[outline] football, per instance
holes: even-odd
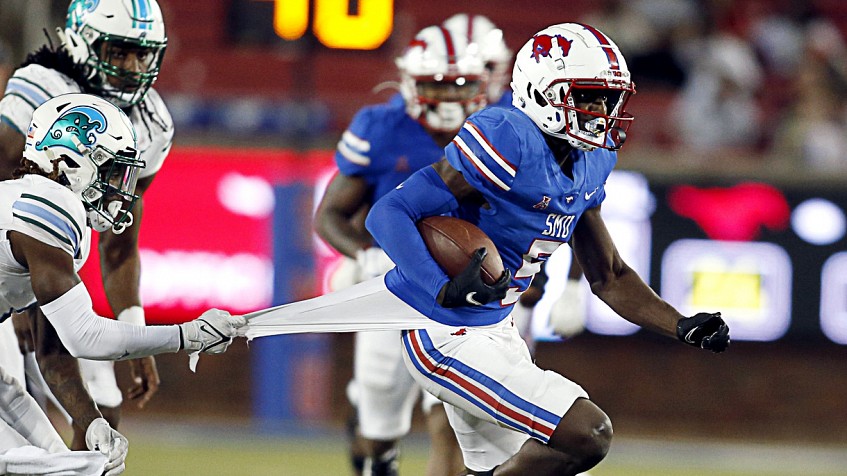
[[[473,224],[464,220],[452,217],[438,216],[424,218],[417,223],[417,227],[431,255],[450,278],[455,277],[466,268],[475,250],[485,247],[488,252],[481,266],[481,273],[483,281],[491,286],[503,275],[504,267],[498,251],[491,240],[483,231]]]

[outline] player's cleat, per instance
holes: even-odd
[[[379,457],[378,462],[369,457],[365,459],[362,476],[398,476],[399,466],[399,453],[397,449],[393,448]]]

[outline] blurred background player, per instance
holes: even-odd
[[[37,321],[33,330],[38,336],[52,335],[74,356],[108,361],[137,358],[154,354],[178,351],[224,353],[241,321],[227,318],[223,313],[214,311],[186,324],[165,326],[142,326],[103,318],[94,313],[90,295],[77,274],[89,255],[91,227],[118,229],[132,221],[132,209],[138,198],[134,193],[138,174],[145,164],[138,156],[135,130],[126,115],[109,101],[88,94],[70,93],[49,99],[36,109],[28,126],[20,167],[13,172],[13,179],[0,182],[0,275],[0,319],[6,321],[15,310],[38,307],[51,325]],[[59,452],[53,428],[45,429],[43,413],[35,408],[16,380],[3,372],[0,391],[3,402],[3,421],[15,421],[14,425],[0,425],[0,440],[3,451],[20,446],[35,446],[48,452]],[[100,416],[95,409],[85,416],[75,416],[75,423],[84,429],[84,447],[107,454],[109,475],[122,473],[128,442]]]
[[[445,20],[442,25],[457,35],[465,37],[469,43],[477,45],[488,74],[486,93],[489,106],[503,107],[512,108],[512,92],[510,86],[513,52],[508,48],[502,31],[486,16],[477,14],[458,13]],[[580,284],[582,273],[578,263],[575,259],[571,259],[566,285],[560,297],[556,300],[551,308],[549,319],[550,326],[555,333],[563,337],[571,337],[583,331],[585,323],[586,303]],[[512,310],[512,317],[519,331],[534,355],[535,341],[532,334],[532,320],[534,308],[543,296],[547,281],[546,266],[542,265],[541,269],[534,278],[528,290],[522,294],[519,301]]]
[[[502,30],[496,27],[492,21],[485,16],[477,14],[458,13],[443,21],[441,25],[456,35],[466,38],[467,42],[475,45],[484,63],[488,78],[487,77],[486,95],[489,106],[496,106],[511,107],[512,94],[508,86],[510,79],[510,72],[512,64],[513,53],[506,44]]]
[[[61,94],[81,91],[101,96],[126,111],[138,134],[138,148],[146,166],[140,173],[136,190],[140,197],[147,190],[169,152],[173,135],[173,124],[167,108],[152,86],[158,76],[167,41],[162,13],[156,0],[101,0],[97,3],[75,0],[70,3],[64,30],[57,30],[62,42],[57,49],[50,44],[29,55],[23,65],[11,77],[0,105],[0,178],[8,179],[19,162],[24,143],[24,133],[35,108],[50,98]],[[83,387],[72,384],[80,371],[88,391],[102,414],[115,427],[119,421],[122,396],[115,380],[113,363],[80,361],[79,366],[48,342],[40,342],[38,346],[40,367],[51,388],[61,387],[65,390],[56,396],[74,420],[93,406]],[[120,321],[140,325],[146,323],[139,294],[140,264],[138,237],[144,201],[139,200],[133,213],[134,221],[116,229],[98,228],[101,267],[106,295],[113,312]],[[134,384],[126,392],[142,408],[158,390],[159,378],[154,358],[146,357],[129,362]],[[26,319],[15,317],[22,351],[33,350]],[[73,449],[84,448],[84,427],[74,425]],[[74,395],[67,392],[72,388],[76,388]]]
[[[352,284],[384,274],[394,265],[362,226],[363,215],[380,197],[400,184],[412,173],[441,159],[444,148],[456,134],[468,115],[485,106],[485,68],[482,59],[463,35],[458,35],[443,26],[431,26],[419,31],[397,62],[401,77],[402,102],[393,99],[386,103],[365,107],[357,113],[338,145],[335,157],[339,172],[331,181],[317,211],[316,226],[318,232],[331,246],[356,263],[355,267],[347,265],[347,271],[355,269],[355,275],[345,281]],[[349,388],[358,416],[358,432],[364,440],[365,457],[363,475],[396,475],[396,441],[409,432],[414,404],[421,392],[402,363],[399,331],[357,333],[355,338],[354,379]],[[463,468],[456,441],[439,401],[424,391],[423,402],[432,443],[428,475],[454,475]],[[334,288],[341,288],[336,277]]]

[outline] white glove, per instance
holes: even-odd
[[[181,348],[190,353],[202,352],[209,354],[219,354],[225,352],[232,340],[237,335],[235,330],[247,324],[244,316],[232,316],[229,312],[217,309],[211,309],[204,312],[199,318],[179,325],[180,332]]]
[[[583,331],[585,327],[586,313],[586,304],[580,280],[568,280],[564,289],[560,297],[554,303],[550,311],[549,323],[554,333],[566,338],[575,336]]]
[[[380,247],[371,247],[357,252],[356,261],[359,267],[360,277],[360,281],[367,280],[386,273],[395,266],[386,253]]]
[[[180,347],[189,353],[189,367],[192,372],[196,371],[200,353],[219,354],[226,351],[233,337],[237,336],[237,329],[246,325],[246,319],[242,316],[232,316],[229,312],[217,309],[211,309],[206,311],[197,319],[179,325],[180,337]]]
[[[86,432],[85,439],[88,449],[92,451],[98,451],[107,456],[108,462],[104,468],[105,471],[104,476],[115,476],[121,474],[125,469],[125,461],[128,450],[128,441],[124,436],[112,428],[104,418],[96,418],[89,426]]]

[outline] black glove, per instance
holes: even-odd
[[[486,284],[482,279],[480,269],[487,252],[486,248],[479,248],[474,253],[469,264],[461,273],[446,283],[439,293],[438,304],[446,308],[465,306],[480,306],[505,297],[511,280],[511,274],[509,270],[505,270],[499,280],[493,285]]]
[[[730,343],[729,328],[722,318],[720,312],[716,313],[699,313],[691,317],[686,317],[679,320],[677,326],[677,337],[682,341],[690,345],[709,350],[716,353],[722,352],[726,350]]]

